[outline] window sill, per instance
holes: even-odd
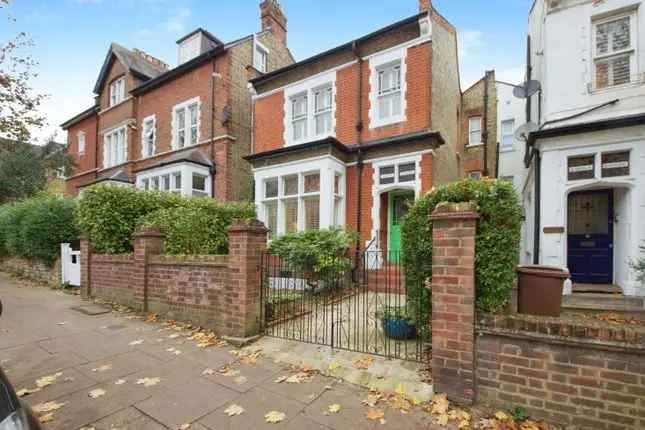
[[[608,86],[600,88],[593,88],[593,84],[589,84],[588,93],[592,95],[597,94],[609,93],[609,92],[622,90],[640,86],[645,85],[645,77],[642,81],[630,82],[625,84],[615,85]]]
[[[124,104],[132,99],[132,96],[128,96],[118,103],[107,107],[99,112],[99,115],[103,114],[120,106]]]
[[[371,120],[370,122],[369,129],[375,129],[398,124],[406,122],[407,120],[406,116],[399,116],[384,120]]]
[[[507,153],[514,152],[517,150],[514,147],[512,148],[500,148],[500,153]],[[481,145],[483,145],[482,143]]]
[[[328,134],[323,134],[304,139],[299,140],[297,141],[289,140],[284,142],[286,147],[300,145],[325,139],[328,138],[335,138],[337,134],[333,133],[326,133]]]
[[[466,145],[466,149],[475,148],[483,147],[484,145],[483,141],[482,143],[472,144],[468,144]]]

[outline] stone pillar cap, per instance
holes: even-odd
[[[141,227],[137,229],[138,230],[134,233],[133,237],[137,238],[148,237],[154,237],[163,238],[166,236],[165,235],[159,228],[155,227]]]
[[[435,208],[430,218],[431,220],[454,219],[478,219],[480,216],[477,211],[477,205],[473,202],[461,202],[457,203],[445,202],[440,202]]]
[[[269,231],[262,222],[256,219],[235,219],[231,225],[228,229],[228,232],[237,232],[248,231],[261,232],[265,233]]]

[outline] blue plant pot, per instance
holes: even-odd
[[[417,337],[417,330],[415,325],[409,323],[408,321],[400,319],[383,319],[382,322],[383,329],[387,337],[392,339],[399,340],[408,340],[413,339]]]

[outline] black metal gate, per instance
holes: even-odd
[[[428,294],[423,285],[406,285],[400,252],[366,251],[354,256],[351,270],[328,272],[322,275],[314,271],[295,267],[276,256],[269,254],[263,255],[262,274],[262,321],[265,334],[269,336],[328,346],[333,348],[353,351],[412,361],[425,361],[430,348]]]

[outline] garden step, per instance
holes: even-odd
[[[568,309],[603,310],[604,311],[639,312],[645,312],[645,298],[639,297],[630,297],[614,294],[592,293],[574,293],[563,298],[563,308]]]

